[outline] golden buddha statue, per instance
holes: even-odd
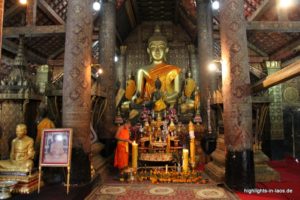
[[[125,102],[122,103],[121,107],[122,111],[129,110],[130,105],[132,98],[136,91],[136,84],[135,80],[133,80],[131,73],[128,76],[128,78],[126,82],[125,95],[125,100],[126,98]]]
[[[194,105],[195,111],[198,112],[200,107],[200,94],[199,87],[198,85],[194,93],[194,99],[195,97]]]
[[[149,38],[147,51],[150,57],[151,64],[145,67],[140,68],[137,72],[137,77],[136,75],[137,83],[137,90],[135,95],[133,98],[133,103],[138,97],[137,93],[143,101],[150,101],[153,93],[155,89],[155,81],[158,76],[162,84],[161,90],[164,95],[164,101],[172,106],[176,103],[178,95],[180,91],[180,73],[181,69],[177,66],[166,64],[166,54],[168,53],[167,40],[161,33],[160,27],[156,25],[153,35]]]
[[[12,142],[10,157],[10,160],[4,160],[0,161],[0,171],[10,171],[27,172],[31,172],[33,167],[33,160],[35,152],[34,149],[34,143],[33,139],[27,136],[27,126],[24,124],[18,124],[16,128],[16,134],[17,136]]]
[[[188,76],[185,81],[184,93],[187,98],[188,99],[190,100],[193,93],[196,87],[196,83],[195,80],[192,79],[192,74],[190,70],[188,72]]]
[[[196,89],[196,83],[194,79],[192,78],[192,74],[190,70],[189,70],[187,74],[187,77],[185,81],[184,89],[184,93],[185,97],[186,97],[184,102],[182,102],[181,107],[181,112],[183,113],[187,113],[185,112],[191,111],[195,108],[197,107],[195,105],[196,97],[195,95],[194,101],[191,97],[195,90],[196,93],[195,87]]]
[[[155,90],[152,95],[152,99],[151,99],[154,105],[154,108],[153,106],[154,111],[159,112],[163,110],[167,107],[163,99],[163,94],[161,90],[161,85],[162,85],[160,80],[158,77],[155,82]]]
[[[135,93],[136,91],[136,85],[135,80],[133,80],[131,73],[130,75],[129,73],[128,78],[126,82],[125,94],[125,98],[130,101]]]

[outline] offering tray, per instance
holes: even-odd
[[[17,183],[17,181],[0,181],[0,199],[7,199],[11,197],[11,193],[10,193],[14,185],[15,186]]]

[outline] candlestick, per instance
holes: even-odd
[[[134,141],[132,144],[132,168],[135,170],[137,170],[138,160],[138,144]]]
[[[190,140],[190,161],[192,166],[195,165],[195,140],[196,139],[192,138]]]
[[[188,172],[188,158],[189,150],[187,149],[183,149],[183,153],[182,158],[183,159],[182,164],[183,162],[182,166],[183,172]]]

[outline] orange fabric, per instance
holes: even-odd
[[[162,84],[161,91],[164,92],[165,92],[171,88],[168,88],[168,87],[178,74],[180,73],[181,69],[178,67],[173,65],[169,65],[164,63],[156,65],[153,69],[152,68],[149,72],[150,79],[149,77],[146,81],[144,97],[146,99],[150,99],[153,92],[154,92],[155,88],[155,80],[156,80],[158,76]],[[173,91],[168,91],[171,92]]]
[[[128,142],[120,141],[118,141],[117,146],[115,153],[114,162],[114,166],[120,169],[121,169],[128,166],[129,155],[128,150]],[[129,139],[129,131],[127,128],[121,127],[120,127],[117,134],[117,137],[121,139]]]
[[[38,124],[37,129],[37,136],[35,140],[35,143],[38,148],[39,146],[41,141],[41,137],[43,129],[55,128],[55,126],[53,122],[48,118],[45,118]]]

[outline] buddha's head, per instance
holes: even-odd
[[[16,128],[16,132],[17,138],[21,139],[23,137],[27,134],[27,126],[24,124],[18,124]]]
[[[148,46],[147,51],[150,56],[150,61],[156,63],[160,63],[164,61],[166,61],[166,54],[168,53],[169,49],[167,45],[167,41],[166,37],[161,34],[161,31],[159,26],[157,25],[155,28],[153,35],[149,38],[148,42]]]

